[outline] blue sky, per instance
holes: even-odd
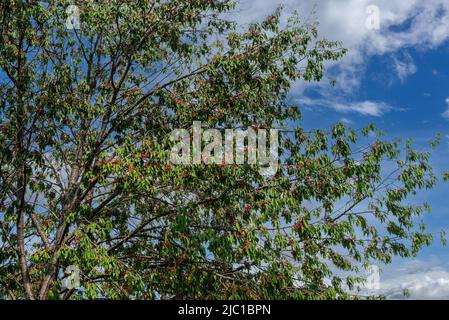
[[[342,120],[357,128],[369,123],[375,123],[377,127],[386,132],[388,137],[413,138],[418,148],[422,147],[438,133],[442,133],[443,139],[441,145],[433,152],[432,163],[436,171],[441,174],[444,170],[449,170],[449,120],[441,116],[448,108],[446,100],[449,96],[449,44],[444,44],[440,47],[425,52],[414,49],[406,49],[400,50],[395,54],[408,57],[415,67],[416,71],[404,79],[400,79],[392,65],[394,58],[391,54],[374,56],[366,60],[366,69],[361,80],[360,87],[356,92],[348,96],[346,100],[383,102],[392,108],[380,116],[374,116],[366,115],[355,112],[340,112],[331,108],[321,107],[310,107],[303,111],[304,125],[310,128],[322,127]],[[438,239],[433,245],[421,252],[415,260],[394,259],[393,266],[384,267],[383,276],[393,281],[397,279],[396,274],[407,270],[406,277],[414,276],[404,283],[395,283],[396,287],[406,287],[411,284],[411,288],[418,287],[411,295],[415,298],[449,298],[449,291],[436,289],[430,290],[428,286],[416,283],[416,273],[425,279],[429,278],[429,274],[436,276],[435,282],[442,286],[448,286],[449,282],[441,280],[448,280],[449,260],[448,247],[442,246]],[[423,200],[429,202],[432,207],[432,213],[424,218],[429,230],[437,235],[439,231],[444,230],[449,231],[449,211],[448,184],[440,182],[434,190],[421,193],[417,196],[417,200]],[[306,95],[316,96],[316,92],[312,89],[304,91]],[[393,289],[389,293],[393,296],[402,290]]]
[[[432,163],[437,174],[449,169],[449,1],[445,0],[318,0],[314,2],[307,0],[242,0],[238,10],[238,20],[243,23],[262,19],[282,3],[288,12],[298,10],[302,16],[310,16],[315,4],[316,11],[311,18],[320,22],[320,35],[333,40],[341,40],[349,52],[343,60],[329,65],[328,77],[338,81],[335,87],[330,87],[328,79],[318,84],[296,83],[291,94],[302,108],[305,127],[313,129],[325,127],[337,121],[343,121],[354,128],[360,128],[369,123],[374,123],[390,137],[413,138],[418,148],[422,148],[439,132],[443,137],[442,143],[432,155]],[[393,298],[401,296],[402,289],[409,289],[412,298],[434,298],[449,299],[449,248],[442,246],[437,239],[432,246],[422,251],[416,259],[395,259],[392,265],[383,267],[381,286],[382,292]],[[432,213],[424,218],[431,232],[437,233],[441,230],[449,231],[449,184],[439,183],[435,190],[419,193],[414,201],[428,201],[433,208]],[[374,12],[366,9],[374,4],[378,10],[379,29],[366,27],[366,21]]]
[[[415,49],[406,49],[396,52],[410,57],[416,69],[415,73],[402,80],[398,78],[395,70],[391,68],[391,55],[372,56],[366,62],[366,70],[361,81],[360,88],[347,100],[383,102],[392,108],[381,116],[372,116],[348,112],[343,113],[330,108],[310,107],[304,111],[304,125],[310,128],[326,126],[340,120],[347,122],[349,126],[360,127],[369,123],[375,123],[377,127],[386,132],[388,137],[412,138],[418,148],[425,148],[427,142],[431,140],[437,133],[441,133],[443,137],[442,142],[432,155],[432,163],[436,172],[440,174],[445,171],[449,170],[449,120],[442,115],[448,108],[446,100],[449,96],[449,44],[445,44],[438,48],[423,52]],[[391,279],[397,279],[396,274],[401,273],[405,269],[408,276],[413,275],[408,284],[416,283],[416,272],[422,270],[423,274],[417,274],[425,279],[436,272],[436,282],[442,286],[449,286],[447,275],[449,268],[449,251],[447,246],[442,246],[437,235],[442,230],[446,230],[449,234],[449,184],[440,182],[434,190],[423,192],[416,197],[416,201],[428,201],[432,207],[431,215],[425,215],[424,219],[430,231],[436,235],[436,240],[433,245],[423,250],[415,260],[395,259],[392,267],[384,267],[384,276]],[[449,298],[449,291],[436,289],[433,291],[419,283],[414,285],[420,289],[411,297],[418,298]],[[312,89],[305,91],[306,95],[313,95],[317,94]],[[397,283],[396,287],[406,288],[406,284]],[[400,290],[392,290],[393,296]]]

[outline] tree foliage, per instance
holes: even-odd
[[[340,125],[307,133],[301,128],[299,107],[290,102],[288,95],[293,81],[321,81],[325,63],[340,59],[345,52],[340,43],[318,38],[316,24],[305,23],[295,14],[285,22],[280,9],[262,21],[243,29],[226,18],[235,5],[227,0],[112,0],[79,2],[81,29],[66,29],[66,9],[71,1],[9,0],[0,4],[0,296],[15,299],[74,299],[104,297],[112,299],[203,298],[296,299],[349,298],[360,268],[374,261],[390,262],[393,256],[412,256],[432,239],[416,221],[428,205],[411,205],[407,197],[436,184],[427,152],[414,152],[412,145],[384,140],[372,126],[358,132]],[[273,177],[262,176],[256,165],[206,165],[174,166],[168,162],[170,146],[169,132],[176,128],[190,128],[194,120],[209,128],[284,128],[280,139],[281,167]],[[79,266],[82,289],[68,289],[63,286],[67,266]]]

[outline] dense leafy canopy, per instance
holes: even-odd
[[[417,220],[427,205],[410,205],[406,198],[425,188],[430,188],[437,182],[428,163],[429,153],[414,151],[412,145],[386,141],[372,126],[356,132],[341,125],[305,133],[300,126],[300,107],[290,102],[288,95],[293,81],[320,81],[323,77],[325,62],[341,59],[345,52],[340,43],[319,39],[315,24],[304,23],[295,14],[286,22],[280,10],[243,30],[225,17],[234,6],[229,0],[126,0],[79,1],[81,28],[70,30],[66,25],[68,1],[9,0],[0,4],[0,297],[37,299],[124,298],[224,298],[278,299],[349,298],[359,269],[374,261],[389,262],[393,256],[412,256],[432,240]],[[275,176],[262,176],[256,165],[173,165],[168,162],[171,141],[168,137],[173,128],[190,128],[194,120],[209,128],[284,128],[280,137],[280,168]],[[64,288],[65,269],[72,264],[80,268],[81,289]]]

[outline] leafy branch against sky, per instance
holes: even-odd
[[[317,1],[281,1],[161,0],[50,1],[13,0],[0,4],[0,298],[9,299],[352,299],[368,295],[395,297],[408,288],[412,297],[444,298],[448,257],[436,238],[447,226],[447,186],[443,183],[448,153],[448,69],[449,5],[446,1]],[[405,267],[422,276],[417,280],[397,276]],[[380,265],[388,274],[369,276],[367,288],[365,271],[379,270]]]

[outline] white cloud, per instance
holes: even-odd
[[[407,53],[405,56],[403,60],[400,60],[396,57],[393,58],[393,63],[395,71],[397,76],[401,82],[402,83],[410,76],[416,73],[417,71],[417,67],[414,62],[412,57]]]
[[[435,48],[446,42],[449,38],[449,1],[445,0],[376,0],[325,0],[317,1],[295,0],[272,0],[268,1],[252,0],[241,0],[237,14],[234,18],[240,23],[244,23],[262,19],[273,11],[279,4],[284,4],[287,13],[296,10],[306,19],[319,22],[320,35],[331,40],[340,40],[349,51],[347,55],[339,62],[329,64],[328,73],[329,77],[337,80],[337,85],[334,89],[325,81],[318,84],[306,84],[302,82],[295,86],[294,95],[301,95],[306,87],[313,86],[324,98],[331,100],[336,96],[344,100],[358,90],[364,75],[368,59],[373,56],[390,54],[394,56],[401,52],[411,48],[426,50]],[[395,58],[391,62],[391,67],[384,72],[393,72],[401,82],[417,71],[416,65],[406,56],[402,59]],[[385,112],[378,112],[384,108],[366,104],[347,104],[343,106],[338,106],[334,109],[344,112],[360,110],[362,114],[378,116]],[[365,26],[369,15],[366,10],[368,6],[374,4],[380,8],[380,30],[371,30]],[[316,4],[316,14],[310,14]],[[447,114],[449,118],[449,109]]]
[[[449,272],[441,267],[417,268],[411,267],[396,270],[395,274],[387,280],[381,280],[381,293],[391,299],[404,299],[404,290],[408,291],[410,295],[409,299],[449,299]]]
[[[329,108],[342,113],[357,113],[363,115],[370,116],[379,117],[393,109],[391,106],[383,102],[366,101],[362,101],[347,103],[337,101],[333,100],[321,99],[315,99],[303,98],[298,100],[301,105],[308,107],[322,107]]]
[[[343,124],[351,125],[353,123],[352,120],[345,117],[341,117],[343,118],[340,118],[340,122],[345,123]]]
[[[365,115],[375,116],[378,117],[382,115],[393,108],[385,103],[381,102],[364,101],[362,102],[358,102],[350,104],[340,104],[336,105],[336,110],[344,112],[356,112]]]
[[[447,105],[447,109],[443,114],[442,112],[442,116],[446,119],[449,120],[449,96],[445,101]]]

